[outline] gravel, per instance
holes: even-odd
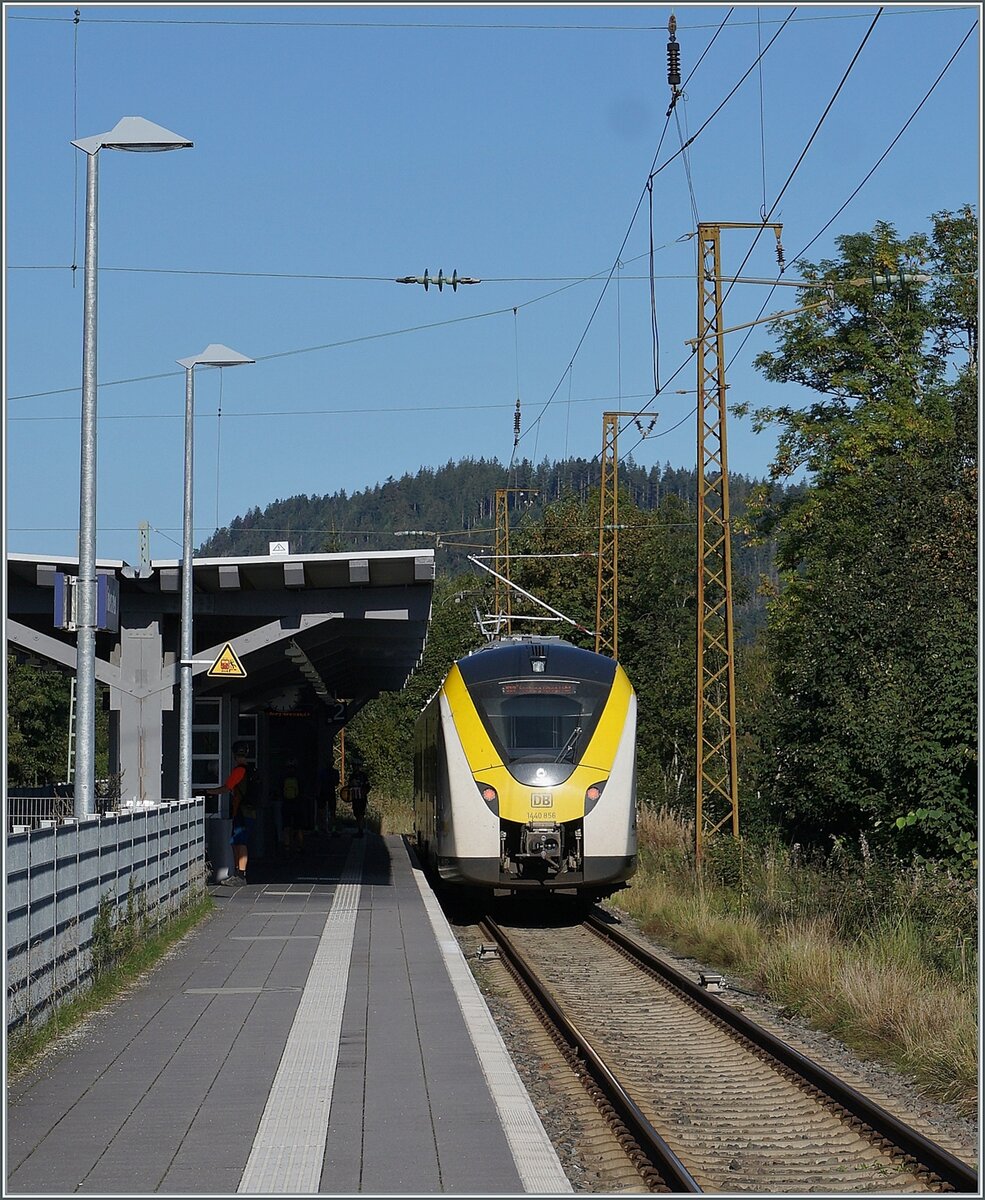
[[[754,989],[746,980],[720,972],[718,968],[668,949],[642,930],[632,916],[619,909],[606,907],[625,929],[697,982],[702,972],[722,973],[724,989],[721,997],[743,1011],[751,1018],[777,1033],[802,1053],[828,1069],[964,1161],[975,1166],[980,1160],[979,1120],[962,1114],[956,1106],[933,1099],[920,1089],[916,1081],[885,1065],[862,1057],[835,1037],[811,1027],[808,1022]]]

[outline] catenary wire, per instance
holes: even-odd
[[[575,360],[595,319],[612,278],[616,263],[619,261],[633,228],[644,199],[648,193],[648,188],[645,184],[634,210],[624,237],[595,304],[569,362],[550,395],[537,416],[522,436],[526,436],[531,428],[537,429],[560,388],[563,381],[564,375]],[[651,165],[651,169],[648,178],[648,183],[652,180],[654,172],[653,168],[659,156],[661,148],[669,126],[670,112],[668,112]],[[733,10],[731,8],[717,30],[712,40],[718,35]],[[516,453],[515,446],[507,472],[511,469]],[[721,110],[721,104],[716,112]]]
[[[765,229],[768,222],[804,161],[814,141],[828,116],[857,62],[883,11],[881,7],[876,13],[832,95],[783,185],[776,196],[761,227],[757,232],[735,275],[740,276]],[[726,288],[719,307],[719,312],[736,284],[732,281]]]
[[[833,215],[791,259],[792,263],[799,261],[809,248],[817,241],[861,190],[886,158],[933,93],[978,25],[977,20],[968,30],[946,63],[915,108],[890,143],[863,178]],[[746,332],[737,349],[728,360],[729,367],[736,361],[756,328],[753,324]],[[778,284],[774,283],[761,307],[757,316],[757,321],[762,317]],[[631,449],[629,453],[639,445],[639,440]]]
[[[305,347],[258,357],[257,362],[283,357],[340,348],[366,341],[436,329],[459,323],[499,316],[513,311],[513,305],[476,314],[366,335],[312,347]],[[563,286],[517,304],[516,309],[525,308],[552,298],[571,288],[600,277],[603,271],[587,277],[577,277]],[[136,377],[100,382],[100,388],[151,381],[173,377],[181,373],[169,371]],[[81,387],[76,386],[8,396],[7,401],[42,398],[79,392]],[[100,270],[131,270],[131,268],[100,268]],[[61,268],[20,268],[25,269],[65,269]],[[665,243],[660,249],[666,248],[672,243]],[[679,278],[677,275],[660,278]],[[180,272],[191,274],[198,272]]]
[[[256,26],[312,28],[395,29],[471,30],[482,31],[495,30],[525,32],[631,32],[660,32],[666,27],[650,25],[596,25],[481,23],[315,21],[258,20],[225,19],[88,17],[87,22],[92,25],[109,24],[215,26]],[[967,5],[934,5],[927,7],[907,7],[887,10],[887,16],[938,15],[966,11]],[[863,19],[867,14],[855,12],[839,12],[822,15],[798,17],[798,23],[809,23]],[[27,21],[53,23],[63,23],[71,19],[67,17],[47,17],[12,14],[7,17],[7,21]],[[713,23],[696,23],[677,26],[680,31],[697,31],[716,27]],[[731,22],[732,28],[740,28],[754,24],[752,20]],[[775,20],[766,19],[765,24],[776,24]]]
[[[733,97],[775,42],[797,10],[796,5],[784,20],[779,28],[751,65],[717,107],[693,135],[658,168],[654,168],[651,172],[651,177],[659,174],[681,155],[701,134]]]
[[[774,211],[798,171],[823,124],[857,62],[883,11],[881,7],[875,15],[836,88],[786,180],[776,197],[760,229],[756,234],[739,267],[736,272],[737,276],[741,274],[766,226],[767,221]],[[721,300],[719,307],[720,312],[735,283],[729,284]],[[642,436],[630,449],[629,454],[639,446],[643,440]],[[759,314],[762,315],[769,297]],[[730,362],[736,358],[734,354]]]
[[[960,43],[912,113],[886,149],[866,175],[830,219],[798,253],[794,256],[792,261],[798,260],[830,226],[872,176],[888,155],[926,103],[978,25],[976,21],[965,34]],[[124,380],[110,381],[100,386],[112,386],[116,384],[139,382],[167,377],[178,373],[172,372],[155,375],[136,377]],[[12,400],[32,398],[74,392],[79,388],[69,388],[45,392],[8,397]],[[343,413],[347,411],[368,411],[366,410],[309,410],[313,415]],[[742,342],[730,361],[734,362],[744,347],[752,333],[751,328],[746,334]],[[36,417],[22,418],[13,417],[9,420],[24,420],[75,419],[71,417],[64,418],[56,417]],[[320,278],[378,278],[374,277],[303,276],[285,275],[289,278],[297,277]],[[765,310],[773,293],[772,288],[760,311],[760,317]],[[238,416],[255,415],[259,416],[270,415],[301,415],[296,413],[280,414],[232,414]],[[100,268],[104,270],[143,270],[139,268]],[[370,335],[371,336],[391,336],[395,333],[409,332],[414,330],[398,330],[390,334]],[[577,277],[576,282],[583,282],[593,278],[589,277]],[[128,419],[124,417],[106,416],[99,419]],[[689,359],[685,361],[671,379],[675,377]],[[177,273],[202,274],[206,272],[175,272]],[[406,411],[404,410],[384,410],[376,409],[371,411]],[[784,191],[793,176],[793,172],[784,187]],[[224,272],[219,274],[254,274],[252,273],[228,273]],[[502,309],[487,315],[499,315]],[[340,342],[332,345],[345,345],[349,342]],[[436,327],[429,325],[414,329]],[[435,325],[444,325],[448,322],[440,322]],[[657,278],[672,278],[669,276],[660,276]],[[310,349],[320,349],[329,347],[316,347]],[[585,401],[575,400],[576,404]],[[294,353],[302,353],[306,351],[302,350]],[[499,407],[497,406],[481,406],[485,407]],[[422,409],[412,411],[427,411]],[[656,393],[660,388],[655,388]]]
[[[497,409],[512,409],[516,406],[512,403],[501,402],[485,404],[465,404],[357,407],[328,409],[260,410],[236,412],[227,410],[223,415],[226,420],[238,419],[326,416],[365,415],[382,413],[413,414],[428,412],[476,412]],[[182,415],[176,412],[168,413],[101,413],[96,417],[99,422],[124,420],[135,421],[156,419],[177,420],[182,419]],[[79,413],[64,414],[27,415],[7,417],[8,422],[80,421]],[[614,402],[615,396],[594,396],[590,397],[569,398],[569,403],[580,404],[593,404]],[[650,393],[641,392],[629,395],[625,399],[641,399]]]
[[[797,10],[795,5],[781,24],[779,28],[742,77],[692,137],[687,140],[678,151],[665,161],[661,168],[654,168],[668,127],[671,109],[669,111],[653,161],[647,184],[652,185],[653,178],[668,166],[690,146],[736,93],[742,84],[780,35]],[[608,276],[584,331],[581,336],[570,361],[574,361],[594,320],[611,279],[613,267]],[[536,429],[557,393],[563,380],[563,374],[531,426]],[[635,209],[619,252],[621,255],[634,224],[644,197],[647,193],[647,187],[645,186]],[[712,39],[712,43],[724,27],[733,10],[730,9],[721,23]],[[704,55],[702,55],[688,76],[684,86],[690,79]],[[656,398],[656,393],[642,410],[645,411]]]
[[[832,216],[792,258],[791,262],[798,262],[806,252],[829,228],[866,184],[889,154],[926,103],[978,25],[977,20],[969,29],[921,100],[883,152],[870,169]],[[730,360],[730,364],[738,358],[752,334],[754,327],[750,327]],[[757,316],[757,320],[762,317],[776,289],[775,285],[769,291]]]

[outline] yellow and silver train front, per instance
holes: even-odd
[[[445,681],[442,698],[442,721],[452,803],[445,811],[446,829],[437,869],[446,880],[512,889],[537,888],[576,889],[602,896],[618,889],[637,867],[635,782],[636,698],[625,672],[615,661],[554,638],[505,638],[458,662]]]

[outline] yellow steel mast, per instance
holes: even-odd
[[[495,545],[494,550],[497,575],[503,576],[503,580],[496,579],[495,588],[494,611],[498,621],[504,614],[504,601],[507,636],[512,632],[512,608],[510,580],[509,519],[509,495],[537,495],[536,489],[507,488],[495,490]]]
[[[508,500],[510,489],[498,489],[495,494],[495,561],[497,573],[508,581],[510,576],[509,553],[509,521]],[[505,599],[506,633],[511,633],[511,588],[497,577],[495,583],[495,592],[494,611],[498,621],[504,612],[503,603]]]
[[[603,416],[603,428],[599,509],[599,544],[597,566],[597,591],[595,652],[617,658],[618,648],[618,462],[617,446],[619,413],[605,412]]]
[[[700,861],[705,843],[727,825],[733,837],[739,834],[739,817],[731,543],[726,416],[726,393],[720,257],[720,233],[723,228],[763,228],[759,223],[702,223],[698,225],[699,251],[699,298],[697,352],[698,406],[697,712],[696,815],[696,858]],[[781,225],[770,225],[779,244]]]
[[[596,633],[595,652],[616,658],[618,653],[618,425],[620,418],[632,418],[639,421],[640,414],[636,412],[604,412],[603,419],[599,513],[599,541],[597,575]],[[651,428],[655,417],[652,413]]]

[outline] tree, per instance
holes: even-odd
[[[486,584],[469,576],[455,578],[441,577],[435,580],[430,627],[423,657],[402,691],[385,693],[366,705],[349,724],[346,733],[347,744],[363,761],[376,790],[395,798],[409,798],[412,789],[414,726],[417,715],[437,689],[454,662],[483,641],[474,619],[474,607],[484,607],[488,602]]]
[[[977,505],[977,221],[969,206],[960,212],[935,214],[931,233],[900,239],[890,224],[838,239],[839,259],[800,265],[809,283],[803,303],[830,296],[830,303],[773,326],[780,350],[760,355],[756,364],[772,382],[798,382],[821,396],[806,408],[782,407],[755,414],[758,427],[774,421],[780,428],[776,460],[751,512],[760,536],[775,536],[781,587],[770,607],[767,646],[775,687],[763,731],[770,774],[758,782],[769,795],[771,811],[797,840],[823,842],[831,836],[864,833],[896,849],[970,864],[976,851]],[[804,470],[811,483],[801,494],[779,495],[775,485]]]
[[[66,772],[71,679],[60,671],[21,663],[12,655],[7,656],[7,782],[11,787],[35,787],[64,780]]]

